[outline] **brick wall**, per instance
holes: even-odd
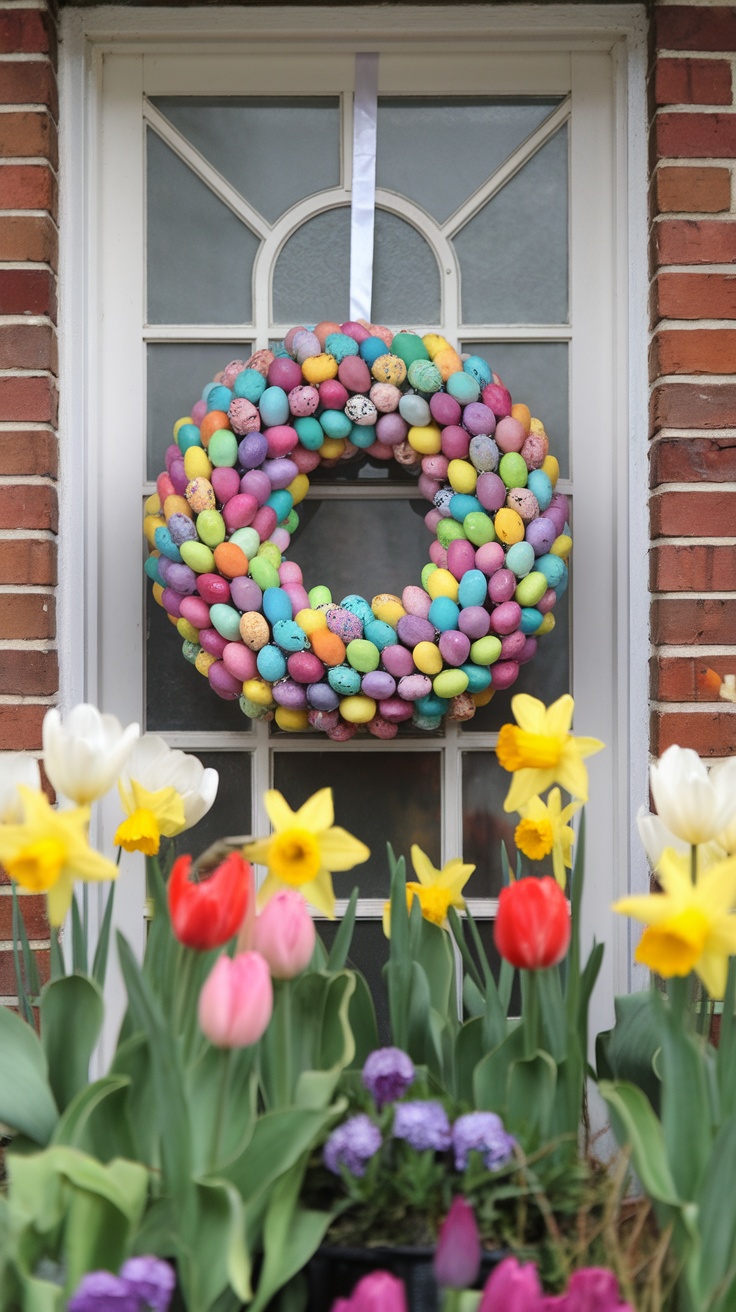
[[[736,752],[736,703],[729,700],[729,675],[736,675],[736,7],[708,4],[658,4],[653,13],[650,78],[651,220],[651,529],[650,576],[652,593],[651,748],[657,754],[673,742],[692,747],[708,759]]]
[[[55,609],[57,506],[56,500],[58,383],[56,326],[58,242],[57,220],[58,160],[57,139],[56,16],[42,0],[37,4],[0,0],[0,749],[40,749],[42,716],[58,690],[58,660],[55,644]],[[10,945],[10,902],[8,885],[0,874],[0,1000],[14,991]],[[43,898],[27,898],[28,926],[34,939],[47,937],[43,919]]]

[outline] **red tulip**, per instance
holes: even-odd
[[[523,877],[501,891],[497,916],[494,926],[494,941],[499,953],[515,967],[530,970],[538,970],[556,965],[565,955],[569,945],[571,932],[569,906],[564,894],[554,878],[547,876],[541,878]]]
[[[438,1284],[444,1288],[462,1289],[473,1285],[479,1273],[482,1255],[478,1229],[472,1206],[461,1196],[456,1196],[440,1229],[434,1257],[434,1273]]]
[[[200,951],[206,951],[224,945],[238,932],[248,908],[254,897],[252,868],[239,852],[232,852],[209,877],[198,883],[188,880],[192,857],[187,855],[180,857],[173,866],[168,884],[168,901],[173,931],[178,940],[185,945]]]

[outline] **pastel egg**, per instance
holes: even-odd
[[[498,605],[507,601],[513,597],[517,584],[517,578],[510,569],[499,569],[492,575],[488,584],[488,595],[493,605]]]
[[[301,370],[296,362],[285,355],[274,359],[269,366],[267,376],[269,388],[277,388],[282,390],[285,394],[301,384],[302,379]]]
[[[249,567],[249,562],[240,548],[231,542],[224,541],[217,546],[214,550],[215,565],[219,572],[229,579],[233,579],[237,577],[246,575]]]
[[[457,696],[466,690],[468,683],[468,676],[460,669],[446,669],[437,674],[433,681],[433,691],[439,697],[447,699]]]
[[[229,429],[221,429],[212,434],[208,448],[207,455],[213,466],[235,466],[238,455],[238,440],[234,432]]]
[[[425,674],[413,674],[400,679],[398,686],[398,695],[406,701],[414,702],[428,695],[432,689],[431,679]]]
[[[555,524],[548,517],[541,517],[534,520],[527,526],[526,533],[527,540],[533,548],[536,557],[549,553],[557,536]]]
[[[333,606],[327,611],[327,627],[333,633],[338,634],[346,644],[355,639],[361,638],[363,634],[363,625],[359,617],[349,610],[343,607]]]
[[[429,354],[420,336],[414,333],[405,331],[396,334],[391,341],[391,353],[397,355],[408,366],[418,360],[429,360]]]
[[[469,459],[478,472],[496,471],[499,463],[499,449],[493,438],[489,435],[482,434],[472,437],[469,446]]]
[[[530,470],[532,469],[541,470],[549,450],[549,441],[545,433],[534,433],[527,436],[521,448],[521,454]]]
[[[430,545],[430,555],[435,564],[442,568],[446,568],[446,549],[453,540],[464,539],[466,535],[463,526],[451,517],[441,520],[437,527],[437,542]],[[441,553],[445,552],[444,559]]]
[[[379,702],[378,706],[380,714],[386,721],[397,724],[401,722],[412,718],[412,704],[399,696],[383,699]]]
[[[485,510],[494,513],[504,506],[507,493],[507,489],[503,481],[498,474],[491,472],[483,472],[478,477],[475,491],[478,498]]]
[[[371,607],[375,618],[388,624],[395,629],[399,620],[405,613],[403,606],[399,598],[392,594],[377,594],[371,601]]]
[[[547,509],[551,502],[553,494],[553,486],[547,474],[541,469],[532,468],[529,474],[527,486],[537,499],[541,514]]]
[[[340,635],[332,632],[325,627],[325,629],[317,629],[310,636],[312,650],[325,665],[331,667],[344,663],[346,646]]]
[[[441,451],[451,461],[458,459],[462,459],[468,455],[470,438],[466,430],[458,425],[448,424],[441,431]]]
[[[398,733],[398,725],[391,723],[378,713],[366,726],[371,735],[383,740],[389,740],[395,737]]]
[[[500,419],[495,430],[495,439],[500,450],[505,453],[520,453],[527,436],[525,429],[519,421],[509,415]]]
[[[421,425],[413,425],[408,429],[407,440],[413,450],[423,455],[428,454],[437,454],[441,449],[441,432],[438,426],[433,423]]]
[[[442,376],[439,369],[432,362],[425,360],[416,360],[408,366],[407,375],[409,384],[418,391],[429,394],[439,391],[443,383]]]
[[[539,517],[540,509],[535,496],[528,488],[520,487],[509,490],[506,503],[508,507],[515,510],[526,524]]]
[[[523,521],[517,512],[507,507],[503,507],[496,513],[494,524],[496,534],[501,542],[510,545],[523,540],[525,535],[525,527]],[[529,527],[530,529],[542,521],[536,520]]]
[[[240,613],[233,607],[223,604],[215,604],[210,609],[210,623],[219,633],[229,641],[236,641],[240,635],[239,627],[241,618]]]
[[[380,414],[394,413],[397,409],[402,395],[399,388],[389,383],[374,383],[370,390],[369,395]]]
[[[256,611],[252,611],[241,615],[239,621],[239,634],[246,646],[256,652],[261,650],[270,640],[270,630],[267,622],[263,615]]]
[[[207,507],[197,515],[196,525],[199,539],[211,549],[223,541],[226,535],[226,527],[223,517],[219,511]]]
[[[377,669],[380,659],[380,652],[374,644],[362,637],[349,641],[346,648],[346,656],[349,664],[356,670],[364,674]]]
[[[459,608],[456,602],[443,594],[434,599],[430,608],[428,619],[431,625],[440,632],[456,628],[459,620]]]
[[[486,435],[492,435],[496,427],[496,420],[493,411],[482,402],[474,402],[465,406],[462,419],[463,425],[472,436],[481,434]]]
[[[299,709],[290,707],[280,706],[275,713],[274,719],[279,728],[286,732],[304,732],[309,726],[308,715],[306,709]]]
[[[278,570],[265,558],[258,555],[250,559],[249,573],[252,578],[264,592],[271,589],[280,591],[279,585]],[[285,603],[289,608],[289,616],[279,614],[279,618],[291,618],[291,604],[286,594],[282,593]]]
[[[492,382],[483,387],[481,394],[483,402],[492,410],[497,419],[511,415],[512,400],[508,389],[501,383]]]
[[[191,446],[184,455],[184,469],[190,481],[199,477],[210,478],[212,471],[212,465],[207,453],[200,446]]]
[[[364,630],[364,634],[365,638],[374,644],[382,654],[386,647],[396,644],[397,640],[397,634],[392,626],[381,620],[374,619],[365,625]]]
[[[376,713],[376,703],[373,699],[362,694],[357,694],[342,698],[340,702],[340,714],[349,724],[364,724],[373,719]]]
[[[487,593],[487,584],[486,577],[481,570],[473,568],[466,571],[460,580],[458,594],[458,601],[461,607],[472,606],[479,606],[484,603]]]
[[[243,682],[248,679],[256,677],[257,669],[255,654],[241,642],[230,642],[225,647],[222,654],[223,663],[230,673]]]
[[[317,409],[320,401],[320,395],[318,389],[313,386],[301,384],[292,388],[288,394],[289,411],[293,417],[311,417]]]
[[[468,513],[463,522],[463,527],[468,539],[476,548],[496,540],[496,535],[494,524],[490,517],[482,511]]]
[[[526,575],[518,584],[514,594],[515,600],[523,607],[535,607],[547,590],[548,585],[545,575],[540,571],[535,570]]]
[[[307,696],[305,687],[287,677],[275,683],[272,691],[274,700],[279,706],[294,711],[307,711]]]
[[[226,649],[231,646],[236,646],[246,651],[240,642],[230,643],[220,634],[213,628],[201,628],[199,631],[199,641],[201,646],[204,650],[218,658],[222,658]]]
[[[549,455],[545,458],[542,467],[543,472],[547,474],[552,484],[553,488],[555,487],[559,478],[559,462],[555,456]]]
[[[558,554],[550,553],[537,557],[535,568],[544,574],[549,587],[557,588],[567,572],[567,568],[563,559]],[[532,555],[534,550],[530,548]]]
[[[519,626],[521,618],[521,608],[517,602],[509,600],[496,606],[491,615],[491,627],[494,632],[501,635],[509,633]]]
[[[385,353],[376,357],[371,366],[371,373],[378,383],[392,385],[398,388],[403,383],[407,375],[406,363],[399,357],[391,353]]]
[[[272,691],[269,683],[261,678],[254,678],[246,681],[243,686],[243,693],[245,697],[258,705],[265,706],[269,706],[273,705]]]
[[[519,628],[504,636],[501,641],[501,660],[511,659],[516,660],[524,648],[526,641],[526,636]]]
[[[268,444],[265,437],[258,429],[245,435],[241,440],[238,447],[238,458],[244,470],[252,470],[261,465],[267,454]]]
[[[456,351],[451,346],[447,345],[434,354],[432,358],[434,364],[438,369],[444,383],[446,383],[450,376],[455,373],[462,371],[462,360]]]
[[[354,356],[358,354],[358,344],[354,338],[345,333],[333,332],[324,340],[324,349],[336,359],[338,365],[348,356]]]
[[[458,493],[471,494],[475,492],[478,479],[477,471],[468,461],[460,459],[451,459],[448,468],[448,478],[453,489]]]
[[[338,374],[338,364],[332,355],[327,353],[316,353],[301,361],[303,375],[306,383],[317,387],[326,381],[335,378]]]
[[[183,543],[180,548],[182,558],[191,569],[197,573],[208,573],[212,571],[215,565],[213,551],[202,542],[189,541]]]
[[[211,666],[215,663],[216,657],[200,648],[197,655],[194,663],[196,668],[199,673],[206,677]],[[181,621],[178,623],[187,623]]]
[[[430,397],[429,408],[433,419],[443,427],[450,425],[459,425],[462,413],[462,409],[458,400],[446,392],[436,392]]]
[[[245,399],[253,404],[257,405],[267,385],[266,379],[263,374],[253,368],[244,368],[236,377],[233,383],[233,392],[236,397]]]
[[[214,509],[216,504],[216,498],[214,490],[209,480],[204,478],[195,478],[187,486],[185,494],[187,503],[196,514],[205,511]]]
[[[368,394],[372,380],[368,366],[360,356],[347,357],[340,363],[337,373],[338,381],[350,392]]]
[[[397,643],[383,648],[381,655],[381,662],[385,669],[397,679],[411,674],[414,670],[414,659],[411,651]]]
[[[392,675],[385,671],[378,669],[365,673],[361,681],[361,691],[368,696],[378,700],[392,696],[396,689],[396,681]]]
[[[230,592],[233,603],[242,612],[261,610],[263,591],[252,577],[243,576],[231,579]]]
[[[528,479],[528,470],[523,458],[518,452],[510,452],[503,455],[499,463],[498,472],[507,488],[525,487]]]
[[[275,621],[273,625],[273,641],[283,650],[291,653],[303,651],[308,646],[308,639],[302,628],[292,618]]]
[[[449,395],[454,398],[462,405],[467,405],[476,402],[480,394],[480,387],[477,381],[464,371],[451,374],[448,378],[446,384],[446,389]]]
[[[257,668],[261,677],[271,683],[284,677],[286,673],[286,658],[275,644],[268,643],[259,649],[257,657]]]
[[[556,623],[554,615],[551,612],[544,615],[542,622],[537,630],[538,636],[543,636],[554,629]]]
[[[175,514],[170,517],[167,524],[171,539],[177,546],[181,546],[184,542],[189,541],[196,540],[196,529],[191,519],[183,515]]]
[[[360,674],[350,666],[342,663],[331,667],[328,671],[328,681],[331,687],[342,696],[355,694],[359,691],[361,681]]]
[[[486,386],[492,382],[492,371],[490,365],[481,357],[477,355],[470,355],[463,362],[463,371],[471,376],[478,384],[482,388]]]
[[[525,635],[532,635],[540,631],[545,616],[534,607],[523,607],[521,610],[520,623],[520,628]],[[550,615],[550,619],[555,618]]]
[[[370,334],[359,343],[359,352],[361,357],[367,364],[371,368],[375,361],[382,355],[386,353],[386,349],[387,343],[380,337]]]
[[[235,396],[228,408],[227,417],[234,432],[240,436],[259,430],[261,423],[259,411],[253,403],[244,397]]]
[[[421,642],[414,649],[412,654],[413,663],[420,672],[432,676],[438,673],[443,668],[443,659],[438,646],[429,642]]]
[[[473,663],[480,665],[491,665],[499,659],[501,652],[501,641],[497,636],[489,635],[471,643],[470,658]]]
[[[227,669],[222,661],[216,661],[208,668],[207,675],[210,686],[217,695],[225,700],[237,700],[242,690],[242,681],[237,678]]]
[[[490,628],[490,615],[483,605],[465,607],[461,610],[458,622],[459,631],[466,634],[472,642],[487,635]]]
[[[441,633],[439,640],[439,649],[446,664],[453,667],[461,666],[468,658],[470,650],[470,637],[455,628]]]
[[[339,704],[339,694],[327,683],[317,682],[307,687],[307,702],[321,712],[329,713],[335,711]],[[329,727],[338,722],[336,718],[330,725],[314,726],[325,728]]]
[[[406,614],[398,622],[396,631],[400,642],[412,649],[420,642],[434,642],[436,634],[435,627],[427,618],[423,618],[417,615]]]
[[[518,578],[522,578],[528,574],[534,565],[534,549],[528,541],[522,541],[509,547],[506,557],[506,565],[514,574]]]
[[[447,568],[460,582],[468,570],[473,570],[475,566],[475,549],[472,543],[465,539],[458,538],[450,542],[447,549]]]
[[[490,669],[478,665],[469,661],[462,666],[463,671],[468,675],[468,685],[467,690],[468,694],[473,694],[482,691],[490,686],[492,681],[492,675]]]

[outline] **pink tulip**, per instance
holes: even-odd
[[[273,977],[279,979],[291,979],[303,971],[309,963],[313,954],[316,937],[314,923],[309,913],[304,898],[296,890],[286,889],[278,892],[269,900],[255,922],[253,946],[267,961]]]
[[[445,1288],[463,1289],[472,1286],[477,1278],[481,1261],[481,1248],[478,1230],[473,1209],[463,1196],[457,1196],[453,1200],[449,1211],[440,1229],[434,1257],[434,1273],[438,1284]]]
[[[536,1268],[533,1264],[522,1265],[513,1257],[507,1257],[495,1268],[485,1285],[478,1312],[497,1312],[501,1308],[506,1312],[541,1312],[542,1291]]]
[[[407,1303],[405,1289],[402,1281],[386,1271],[374,1271],[362,1278],[355,1288],[349,1303],[350,1312],[407,1312]]]
[[[200,1028],[211,1043],[219,1047],[245,1047],[256,1043],[267,1028],[272,1013],[273,999],[271,979],[267,962],[257,952],[245,952],[230,958],[226,955],[220,956],[201,990],[198,1011]]]
[[[618,1282],[613,1272],[607,1269],[592,1267],[579,1270],[570,1277],[566,1296],[562,1305],[564,1312],[631,1312],[630,1305],[620,1301]]]

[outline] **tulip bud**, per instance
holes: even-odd
[[[254,900],[254,884],[252,866],[237,852],[231,852],[207,879],[194,883],[189,878],[192,857],[186,855],[178,858],[172,869],[167,886],[168,900],[172,928],[177,939],[186,946],[203,952],[223,945],[237,933],[242,924],[248,908]]]
[[[495,944],[500,954],[515,967],[528,970],[537,970],[550,967],[562,960],[568,949],[571,931],[569,905],[560,887],[551,876],[541,878],[523,877],[501,891],[493,935]]]
[[[304,899],[296,890],[285,889],[276,893],[266,904],[262,912],[256,917],[253,946],[267,961],[273,977],[279,979],[291,979],[305,969],[312,957],[316,939],[315,927]]]
[[[565,1312],[631,1312],[630,1305],[620,1302],[618,1282],[614,1273],[608,1269],[592,1267],[582,1269],[574,1273],[570,1278],[565,1299]]]
[[[357,1285],[349,1302],[350,1312],[407,1312],[407,1300],[403,1282],[388,1272],[379,1270],[372,1272],[361,1279]]]
[[[498,1312],[499,1308],[506,1312],[539,1312],[542,1291],[536,1268],[533,1264],[520,1264],[515,1257],[508,1257],[497,1266],[485,1284],[478,1312]]]
[[[257,952],[246,952],[231,958],[224,955],[219,958],[201,990],[198,1011],[200,1028],[211,1043],[219,1047],[245,1047],[256,1043],[266,1030],[272,1013],[273,999],[271,979],[267,963]]]
[[[481,1246],[473,1209],[463,1196],[456,1196],[440,1229],[434,1257],[434,1273],[438,1284],[445,1288],[462,1289],[473,1285],[479,1273],[481,1260]]]

